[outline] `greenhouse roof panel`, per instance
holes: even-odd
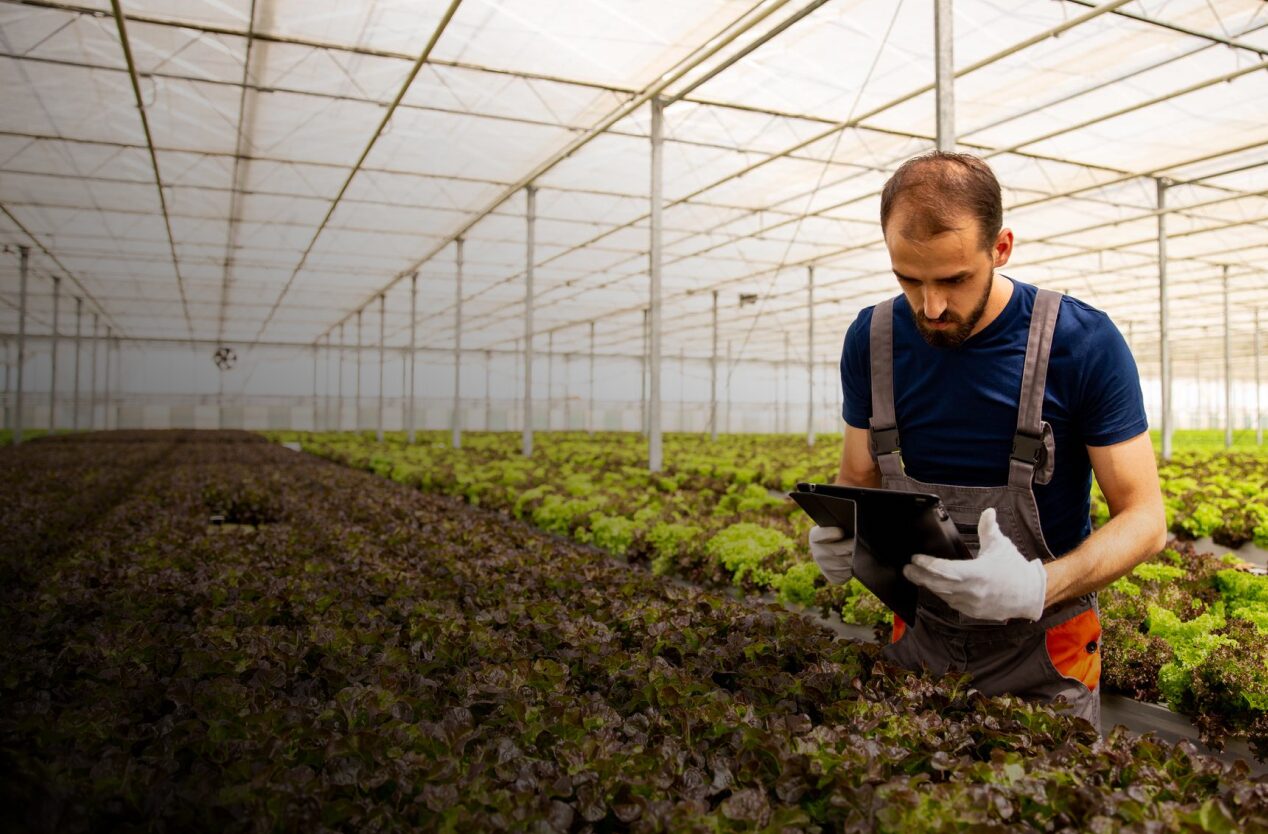
[[[931,147],[935,130],[931,9],[928,2],[723,0],[695,3],[556,0],[463,0],[442,28],[449,1],[225,0],[200,4],[155,0],[122,2],[136,77],[130,72],[110,3],[0,2],[0,200],[3,243],[29,246],[42,294],[57,273],[130,336],[186,334],[182,297],[198,333],[312,342],[386,289],[394,305],[408,302],[408,274],[418,269],[439,287],[453,285],[454,237],[464,236],[472,343],[503,341],[522,310],[528,184],[536,184],[536,277],[548,328],[583,329],[598,314],[611,347],[636,350],[647,293],[652,85],[664,85],[664,304],[697,328],[708,322],[708,291],[769,293],[780,323],[803,321],[805,267],[818,267],[824,310],[823,351],[839,350],[838,324],[895,291],[877,221],[880,189],[898,163]],[[1268,10],[1248,0],[1142,0],[1110,9],[1088,3],[955,0],[956,115],[960,146],[986,156],[999,176],[1018,248],[1010,268],[1018,278],[1077,292],[1132,322],[1157,315],[1157,176],[1179,181],[1167,191],[1168,255],[1178,288],[1216,279],[1224,263],[1246,272],[1239,303],[1268,307],[1268,282],[1253,280],[1268,247],[1268,70]],[[667,343],[703,349],[708,334],[666,326]],[[433,36],[436,45],[408,85],[411,69]],[[0,292],[10,297],[17,277],[9,265]],[[758,334],[749,343],[759,350],[783,337]],[[753,311],[727,307],[746,328]]]

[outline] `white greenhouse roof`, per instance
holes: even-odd
[[[934,146],[935,118],[932,0],[449,0],[0,0],[0,244],[31,247],[28,333],[48,333],[53,303],[52,276],[61,278],[61,333],[76,295],[121,338],[309,345],[345,329],[365,307],[367,343],[377,342],[378,294],[386,292],[388,344],[408,342],[410,274],[418,270],[420,348],[454,344],[455,239],[464,239],[463,348],[512,350],[523,333],[528,184],[536,187],[534,323],[539,351],[551,330],[557,350],[585,350],[593,320],[600,352],[638,353],[648,296],[651,98],[664,99],[663,353],[709,356],[712,290],[719,291],[723,334],[751,356],[782,356],[785,331],[804,362],[808,266],[815,266],[816,360],[834,357],[856,310],[897,292],[877,220],[880,187],[899,162]],[[1158,179],[1165,179],[1170,331],[1178,356],[1223,352],[1223,276],[1227,270],[1235,354],[1250,357],[1256,309],[1268,328],[1268,4],[1260,0],[954,0],[955,117],[959,148],[986,156],[1001,181],[1017,248],[1008,275],[1071,293],[1109,312],[1131,339],[1141,362],[1156,361],[1158,346]],[[0,256],[0,333],[18,332],[18,257]],[[739,293],[757,293],[758,303],[740,308]]]

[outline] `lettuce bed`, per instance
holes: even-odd
[[[789,501],[771,494],[772,485],[787,488],[799,480],[831,480],[824,447],[839,453],[828,437],[808,453],[802,438],[771,436],[730,436],[716,445],[699,435],[667,435],[665,471],[653,476],[645,468],[645,442],[630,434],[549,433],[538,436],[532,460],[519,455],[519,435],[469,433],[461,450],[451,448],[448,434],[424,432],[415,446],[406,445],[403,434],[390,434],[382,445],[367,434],[283,435],[301,441],[307,451],[417,487],[509,513],[553,533],[589,543],[634,562],[646,561],[656,574],[670,574],[710,587],[730,586],[746,592],[772,591],[785,601],[839,612],[844,622],[873,627],[881,638],[888,638],[892,614],[858,582],[829,587],[806,551],[806,534],[812,522]],[[1230,736],[1245,737],[1262,757],[1268,753],[1268,650],[1251,622],[1268,626],[1268,605],[1243,603],[1228,610],[1230,619],[1187,620],[1205,610],[1203,600],[1219,597],[1215,574],[1222,564],[1179,543],[1175,547],[1146,564],[1104,596],[1101,615],[1106,634],[1103,673],[1105,689],[1166,704],[1195,720],[1204,740],[1217,748]],[[1179,457],[1164,475],[1197,465],[1189,479],[1212,490],[1233,482],[1259,486],[1253,475],[1264,456],[1220,453]],[[1217,474],[1220,459],[1242,467],[1243,481]],[[1149,605],[1161,606],[1178,619],[1170,628],[1165,613],[1150,617]],[[1212,633],[1210,640],[1195,642],[1194,632]],[[810,462],[792,467],[798,455]],[[1202,652],[1207,644],[1221,652]]]
[[[0,452],[0,512],[5,522],[0,699],[0,784],[8,818],[24,830],[665,831],[1261,830],[1268,826],[1268,783],[1180,746],[1114,734],[1101,741],[1087,724],[1011,698],[983,699],[958,680],[908,676],[877,662],[876,647],[842,641],[785,612],[673,585],[521,524],[361,473],[230,434],[36,443]],[[231,496],[248,496],[218,525],[209,525]]]

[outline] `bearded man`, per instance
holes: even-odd
[[[904,162],[884,187],[879,217],[900,295],[861,311],[846,333],[841,361],[846,431],[837,484],[938,493],[976,557],[962,562],[917,554],[903,574],[920,588],[914,623],[895,618],[892,642],[884,648],[884,656],[905,668],[971,674],[973,685],[987,695],[1006,693],[1049,702],[1063,698],[1069,710],[1099,726],[1100,626],[1095,593],[1165,547],[1165,517],[1137,368],[1123,337],[1106,314],[1075,298],[1011,279],[995,271],[1009,263],[1014,234],[1004,226],[1000,186],[987,163],[970,155],[936,151]],[[812,555],[831,583],[851,579],[853,545],[837,527],[814,527],[809,534]],[[1109,505],[1110,522],[1092,533],[1089,509],[1093,473]]]

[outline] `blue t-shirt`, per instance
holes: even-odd
[[[954,349],[931,347],[918,332],[906,296],[899,295],[894,305],[894,393],[903,462],[907,475],[927,483],[974,486],[1006,485],[1031,315],[1038,288],[1015,280],[1007,307],[985,328]],[[1123,336],[1105,313],[1067,295],[1061,301],[1046,382],[1043,417],[1053,428],[1056,450],[1054,475],[1048,484],[1033,485],[1044,535],[1052,554],[1059,556],[1075,548],[1091,533],[1090,498],[1092,470],[1085,446],[1107,446],[1135,437],[1148,429],[1137,367]],[[870,329],[874,307],[862,309],[846,334],[841,361],[844,420],[853,427],[867,429],[871,414]]]

